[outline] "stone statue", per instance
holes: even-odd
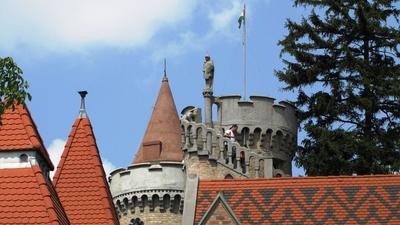
[[[181,113],[182,117],[180,118],[189,122],[193,122],[200,123],[202,122],[201,113],[201,109],[193,106],[188,106],[184,108]]]
[[[212,61],[210,56],[207,54],[205,57],[205,61],[203,65],[203,71],[204,77],[206,84],[206,88],[204,89],[212,91],[213,87],[214,69],[214,65],[213,61]]]

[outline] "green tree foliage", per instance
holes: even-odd
[[[387,173],[399,169],[400,165],[400,51],[399,0],[295,0],[294,5],[308,10],[309,14],[298,23],[289,19],[286,24],[288,35],[278,43],[282,46],[281,56],[285,65],[283,69],[276,71],[277,77],[286,84],[285,90],[298,92],[295,104],[299,107],[299,118],[301,127],[308,134],[296,151],[295,160],[298,166],[303,166],[308,175],[323,175]]]
[[[1,97],[0,106],[0,115],[3,114],[6,109],[10,108],[14,108],[14,103],[25,104],[25,99],[27,98],[31,101],[31,95],[27,91],[29,86],[27,82],[23,79],[22,75],[22,71],[15,63],[11,57],[4,58],[0,58],[0,99]]]

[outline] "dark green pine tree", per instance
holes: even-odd
[[[286,84],[285,90],[298,92],[296,103],[299,109],[299,123],[307,135],[296,151],[295,158],[297,165],[304,167],[307,175],[372,174],[387,173],[400,170],[400,52],[399,0],[295,0],[293,4],[297,7],[304,7],[310,13],[299,22],[288,20],[286,24],[288,35],[278,43],[282,46],[281,56],[285,65],[283,69],[276,71],[277,77]]]

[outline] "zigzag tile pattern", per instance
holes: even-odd
[[[196,207],[195,225],[199,222],[218,193],[222,192],[228,203],[242,224],[262,225],[271,224],[373,224],[400,224],[400,176],[383,176],[332,177],[289,178],[273,179],[257,179],[200,181]]]
[[[90,122],[88,118],[78,118],[75,122],[70,133],[53,181],[62,204],[68,217],[73,225],[114,225],[118,224],[118,220],[114,208],[103,168],[93,132]]]
[[[42,172],[38,166],[34,166],[30,168],[10,169],[0,169],[0,225],[8,225],[12,224],[25,225],[33,225],[37,224],[44,225],[70,225],[51,183],[44,178]]]

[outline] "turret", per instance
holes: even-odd
[[[184,109],[182,113],[181,128],[181,137],[187,170],[188,174],[195,173],[202,179],[245,178],[255,178],[283,176],[290,176],[292,172],[291,163],[297,143],[297,126],[296,107],[285,101],[275,102],[274,98],[263,96],[250,96],[249,100],[243,100],[240,95],[213,96],[213,88],[214,66],[211,57],[207,55],[204,64],[203,72],[206,85],[203,91],[205,120],[201,122],[201,109],[191,106]],[[233,141],[224,137],[224,133],[235,123],[239,127]],[[212,104],[217,105],[217,116],[216,121],[212,121]]]
[[[156,102],[141,144],[132,165],[125,168],[118,169],[112,172],[110,178],[110,187],[117,210],[121,225],[135,224],[139,224],[143,223],[147,225],[166,224],[172,225],[181,223],[185,181],[185,174],[183,168],[183,153],[181,147],[181,138],[180,123],[166,73],[164,75]]]

